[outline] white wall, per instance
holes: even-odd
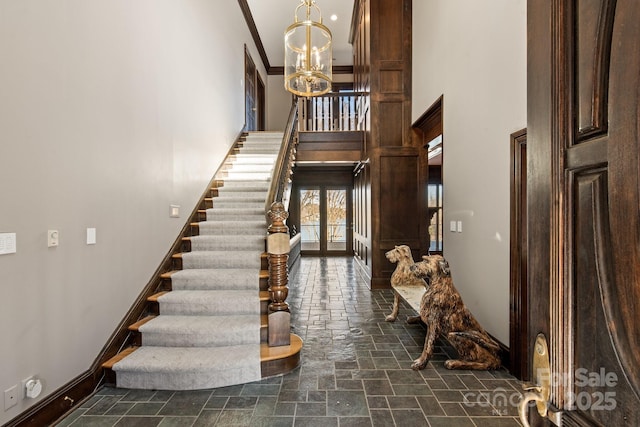
[[[485,328],[505,344],[509,343],[509,201],[510,165],[509,148],[510,134],[526,126],[526,0],[495,0],[488,2],[461,0],[413,1],[413,70],[412,117],[415,121],[439,96],[443,95],[444,131],[444,254],[451,266],[454,281],[466,304]],[[463,233],[449,233],[449,221],[462,221]]]
[[[290,110],[292,101],[292,95],[284,87],[284,79],[283,75],[269,75],[267,81],[268,81],[267,100],[267,130],[276,131],[284,131]]]
[[[248,43],[253,59],[259,57],[237,3],[221,11],[218,3],[207,0],[129,0],[48,2],[40,0],[0,0],[0,232],[17,233],[17,254],[0,255],[0,332],[3,344],[0,348],[0,390],[5,390],[36,373],[45,382],[44,397],[87,369],[160,263],[244,123],[244,44]],[[24,400],[10,410],[0,412],[1,425],[36,402]],[[46,230],[57,229],[60,233],[60,247],[47,249]],[[85,228],[97,227],[97,245],[85,245]],[[181,219],[169,219],[169,204],[181,205]],[[256,63],[265,77],[263,65]]]

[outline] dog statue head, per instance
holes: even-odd
[[[422,278],[428,278],[435,279],[439,277],[446,277],[450,276],[450,268],[448,262],[440,255],[422,256],[423,261],[413,264],[410,268],[411,272],[417,277]]]
[[[398,245],[393,249],[385,253],[386,258],[391,262],[395,263],[399,262],[403,260],[408,260],[413,263],[413,259],[410,247],[406,245]]]

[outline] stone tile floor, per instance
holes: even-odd
[[[439,342],[436,353],[424,371],[410,370],[411,361],[421,352],[425,331],[424,325],[409,325],[404,320],[413,310],[403,305],[396,323],[384,322],[385,314],[391,311],[392,291],[370,291],[357,274],[351,258],[304,258],[291,274],[289,300],[293,329],[304,341],[301,366],[289,374],[253,383],[210,390],[180,392],[128,390],[108,387],[102,388],[57,424],[61,426],[247,426],[362,427],[366,426],[495,427],[520,426],[517,416],[517,406],[520,396],[520,383],[505,371],[448,371],[442,364],[454,351],[443,342]]]

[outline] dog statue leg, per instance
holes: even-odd
[[[421,321],[421,317],[418,315],[414,315],[416,316],[407,316],[407,318],[406,320],[408,324],[416,324],[420,322]]]
[[[394,296],[394,300],[393,304],[392,313],[387,316],[386,315],[385,321],[390,322],[394,322],[397,318],[399,310],[399,296],[395,290],[393,292]]]
[[[427,324],[427,334],[426,334],[424,347],[420,357],[414,360],[411,366],[412,369],[416,370],[420,370],[425,368],[427,364],[433,353],[433,349],[436,337],[439,333],[436,326],[434,325]]]

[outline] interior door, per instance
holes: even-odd
[[[544,1],[528,0],[528,78],[527,193],[528,205],[529,355],[533,355],[533,343],[538,332],[547,336],[551,365],[551,417],[565,425],[640,426],[640,204],[640,9],[637,0],[564,0]],[[532,425],[547,425],[550,421],[540,418],[536,410],[529,410]]]
[[[257,73],[255,65],[245,45],[245,131],[253,131],[257,130],[257,103],[256,98],[257,94],[256,83],[256,73]]]

